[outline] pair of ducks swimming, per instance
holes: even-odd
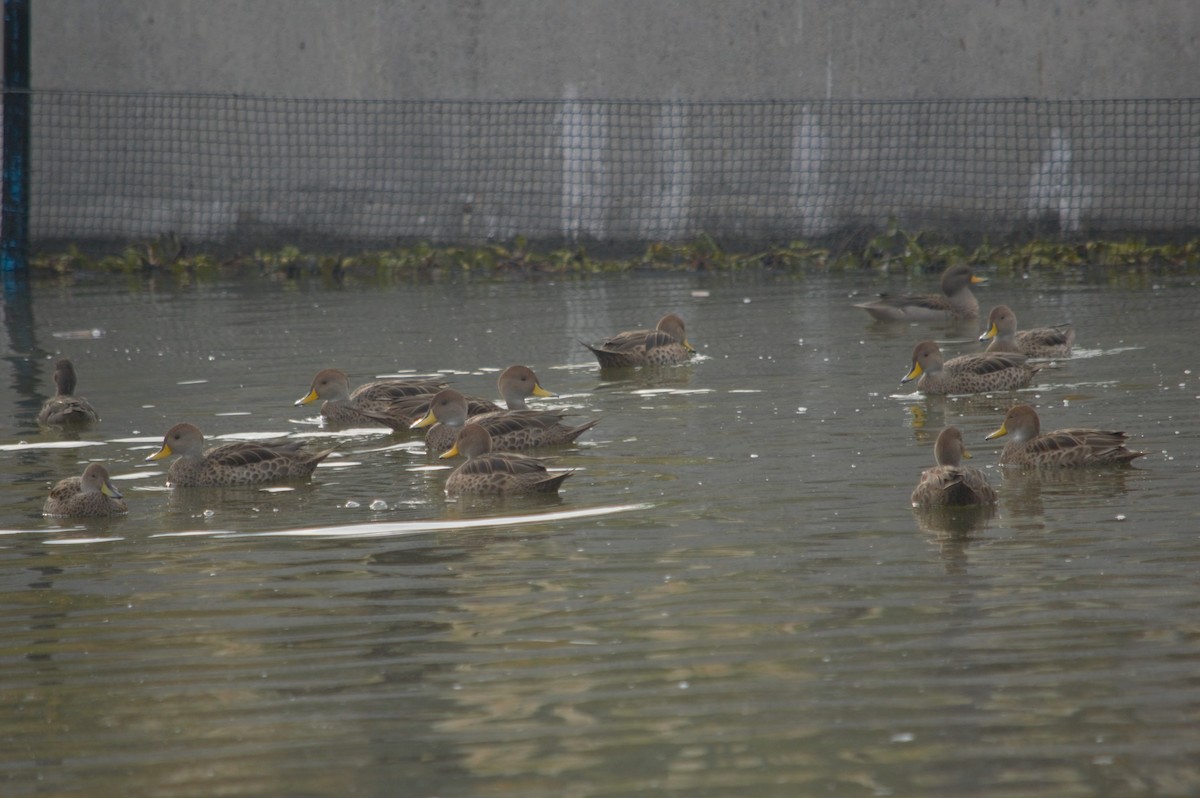
[[[985,352],[960,356],[945,361],[936,341],[928,340],[919,342],[913,349],[910,369],[901,380],[901,385],[918,378],[917,389],[928,395],[940,395],[1012,390],[1027,387],[1042,366],[1028,362],[1032,358],[1062,358],[1070,355],[1075,336],[1074,327],[1069,324],[1018,331],[1015,313],[1006,305],[998,305],[991,310],[986,331],[978,339],[991,342]]]
[[[1039,417],[1032,405],[1020,404],[1009,409],[1000,427],[985,437],[989,440],[1010,436],[1000,455],[999,464],[1038,468],[1061,468],[1124,465],[1147,453],[1128,449],[1126,445],[1128,436],[1125,432],[1085,428],[1068,428],[1041,434]],[[948,426],[941,431],[935,444],[936,467],[924,470],[910,498],[914,507],[982,505],[995,503],[997,495],[980,469],[962,465],[962,460],[970,457],[958,427]]]
[[[555,492],[573,472],[549,473],[544,460],[518,453],[522,450],[570,443],[598,423],[596,419],[574,427],[564,423],[562,412],[529,409],[527,398],[556,396],[542,387],[533,371],[526,366],[511,366],[496,381],[505,409],[485,399],[466,396],[436,380],[379,380],[350,390],[347,374],[328,368],[315,375],[308,393],[294,404],[301,405],[323,400],[321,415],[328,423],[339,426],[382,425],[395,430],[427,428],[426,447],[443,458],[465,455],[468,461],[451,473],[444,488],[449,495]],[[253,484],[308,477],[334,449],[310,453],[301,441],[236,442],[205,450],[203,434],[195,425],[183,423],[169,429],[160,448],[146,460],[178,456],[167,472],[170,485],[182,487],[209,487]],[[684,363],[694,355],[681,318],[668,313],[654,329],[623,332],[594,347],[586,344],[605,368]],[[124,514],[128,509],[102,464],[92,462],[81,477],[71,477],[56,484],[43,507],[45,516],[98,516]],[[48,401],[38,420],[46,424],[77,425],[96,422],[99,417],[83,397],[74,397],[75,373],[69,359],[55,365],[56,397]],[[51,405],[58,409],[73,407],[72,414],[53,415]],[[79,403],[85,404],[91,415],[78,413]]]

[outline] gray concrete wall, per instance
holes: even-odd
[[[487,2],[480,0],[40,0],[33,4],[33,84],[38,88],[205,92],[317,98],[444,99],[582,98],[675,100],[1026,97],[1051,99],[1196,96],[1200,71],[1200,1],[1188,0],[765,0],[538,0]]]
[[[891,218],[912,229],[999,236],[1049,230],[1076,237],[1108,233],[1176,234],[1200,228],[1200,46],[1200,0],[762,0],[527,0],[523,3],[474,0],[39,0],[33,5],[34,173],[31,235],[36,241],[129,240],[176,232],[191,240],[254,246],[266,238],[387,242],[409,239],[464,242],[513,238],[631,243],[710,236],[757,241],[880,230]],[[1159,98],[1156,102],[1107,102],[1107,98]]]

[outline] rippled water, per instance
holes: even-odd
[[[178,286],[102,281],[34,289],[32,338],[22,336],[10,306],[0,413],[3,745],[0,791],[7,795],[394,795],[432,796],[801,795],[1200,795],[1200,395],[1196,277],[1164,274],[994,280],[978,291],[983,306],[1007,302],[1025,327],[1074,320],[1080,350],[1018,396],[1039,406],[1044,425],[1126,428],[1149,455],[1127,470],[1045,475],[1002,474],[995,464],[1000,442],[984,442],[1015,396],[925,399],[898,385],[914,342],[932,333],[950,354],[975,350],[975,330],[876,325],[849,303],[879,290],[935,284],[865,275],[736,274],[333,285],[256,280]],[[292,407],[319,368],[339,366],[356,384],[382,374],[441,373],[463,391],[493,396],[497,371],[520,361],[560,397],[539,402],[602,422],[554,463],[576,471],[555,501],[447,502],[440,489],[447,471],[406,434],[321,431],[312,409]],[[310,483],[279,490],[166,490],[164,463],[144,463],[170,425],[187,419],[216,439],[291,435],[341,446]],[[1001,497],[994,517],[916,515],[907,498],[944,424],[957,423]],[[666,309],[681,312],[703,359],[662,374],[601,375],[578,341],[653,322]],[[94,459],[107,462],[132,510],[124,520],[85,523],[39,517],[48,486]],[[57,354],[70,355],[103,422],[78,436],[38,430],[34,422]]]

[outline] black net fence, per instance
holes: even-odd
[[[32,94],[31,237],[36,244],[128,241],[173,233],[185,241],[244,247],[282,241],[377,246],[415,241],[467,244],[518,237],[552,243],[683,241],[702,234],[726,241],[818,240],[884,228],[892,220],[905,229],[937,231],[951,237],[1051,235],[1064,238],[1126,234],[1184,236],[1200,230],[1200,99],[1041,101],[1030,100],[708,102],[540,101],[340,101],[197,95],[37,91]]]

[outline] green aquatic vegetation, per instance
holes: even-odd
[[[930,231],[905,231],[893,223],[876,235],[848,234],[839,240],[817,243],[800,240],[748,249],[727,248],[704,234],[689,242],[650,242],[640,251],[611,252],[599,245],[591,249],[582,245],[541,249],[520,236],[509,242],[468,246],[418,242],[389,248],[335,253],[306,251],[295,245],[220,256],[212,252],[194,252],[174,235],[129,244],[121,252],[93,255],[76,245],[36,254],[30,259],[33,278],[68,280],[81,273],[113,273],[134,276],[173,276],[183,281],[211,281],[222,277],[258,274],[285,280],[308,278],[334,283],[352,280],[388,283],[435,279],[456,273],[486,278],[545,274],[583,276],[591,274],[651,271],[734,272],[758,269],[785,271],[872,269],[914,273],[942,269],[949,263],[963,262],[1004,275],[1034,271],[1051,272],[1090,267],[1121,269],[1161,268],[1188,269],[1200,266],[1200,239],[1153,243],[1141,238],[1066,241],[1039,239],[994,243],[985,239],[969,247]]]

